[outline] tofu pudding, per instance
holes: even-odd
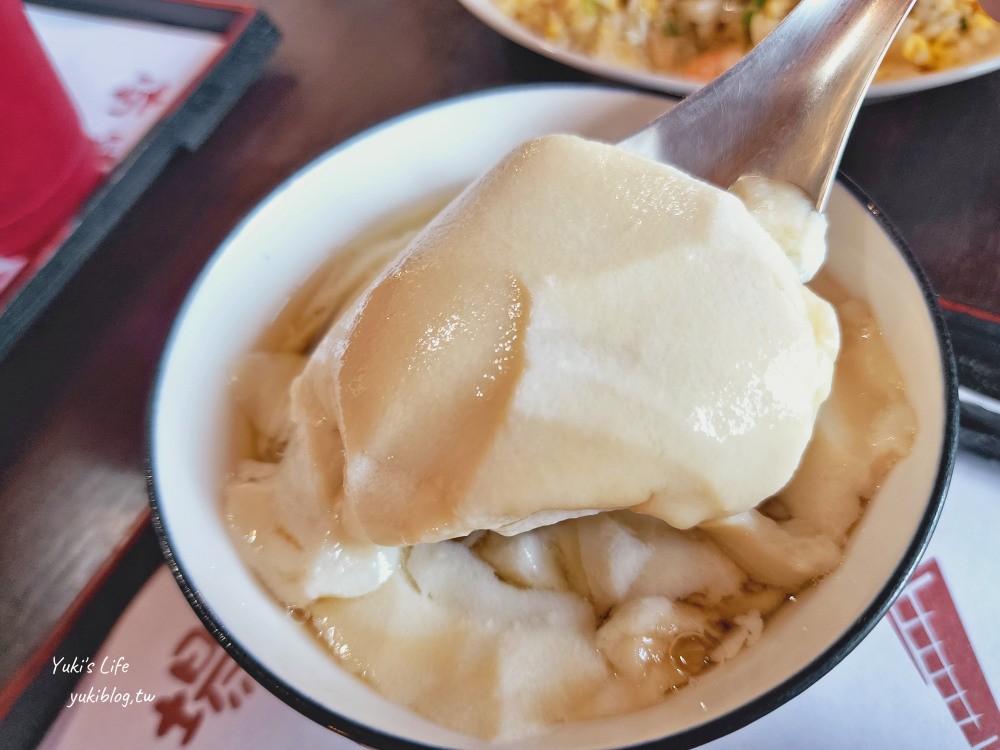
[[[822,274],[825,221],[794,188],[746,177],[727,192],[613,147],[563,135],[527,142],[429,221],[339,255],[296,293],[259,345],[233,368],[234,461],[224,488],[224,511],[235,541],[264,586],[329,647],[332,658],[386,696],[443,725],[476,736],[501,740],[526,736],[554,723],[625,713],[652,705],[753,643],[772,614],[839,564],[850,531],[893,464],[908,452],[916,429],[900,376],[868,308]]]

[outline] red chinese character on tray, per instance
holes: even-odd
[[[114,102],[108,110],[109,114],[116,117],[122,117],[141,114],[150,107],[164,103],[164,96],[168,88],[167,84],[158,81],[146,73],[140,73],[134,83],[117,88],[113,93]]]
[[[160,717],[156,732],[157,737],[163,736],[176,727],[181,733],[181,745],[186,745],[196,734],[207,712],[220,713],[228,707],[238,709],[242,704],[245,696],[252,692],[253,682],[212,638],[201,627],[194,627],[184,636],[174,651],[169,673],[186,686],[170,696],[158,699],[153,705]]]
[[[119,160],[125,139],[121,133],[117,132],[110,132],[95,142],[98,150],[103,170],[107,172],[111,170]]]
[[[971,747],[976,750],[989,747],[1000,747],[1000,712],[946,582],[937,561],[932,558],[918,567],[889,615],[889,620],[924,681],[936,689]]]

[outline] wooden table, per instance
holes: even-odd
[[[285,38],[263,76],[197,153],[179,156],[0,366],[0,630],[0,685],[9,684],[20,666],[38,649],[88,582],[146,513],[146,412],[152,379],[171,322],[197,272],[238,220],[278,183],[315,156],[369,126],[423,104],[470,91],[513,83],[594,79],[518,48],[478,22],[452,0],[261,0]],[[843,166],[894,222],[945,295],[1000,314],[1000,73],[972,81],[863,108],[849,145]],[[150,537],[144,538],[145,560],[133,577],[142,580],[156,554]]]

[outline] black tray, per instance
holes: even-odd
[[[78,223],[45,264],[15,291],[0,310],[0,360],[4,357],[160,173],[178,149],[196,150],[257,77],[281,36],[264,12],[242,5],[200,4],[171,0],[32,0],[32,4],[77,12],[195,29],[221,35],[227,46],[216,60],[120,163],[104,179],[76,216]]]

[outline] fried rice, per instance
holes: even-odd
[[[795,6],[798,0],[494,0],[502,11],[555,45],[616,64],[680,75],[699,81],[709,81],[736,63],[747,51],[762,40]],[[877,80],[900,78],[950,68],[1000,54],[1000,25],[987,15],[975,0],[917,0],[878,72]]]

